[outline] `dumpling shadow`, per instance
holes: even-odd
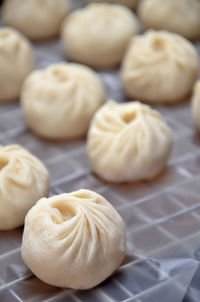
[[[200,132],[196,129],[195,128],[193,135],[191,136],[191,140],[194,145],[199,146],[200,146]]]

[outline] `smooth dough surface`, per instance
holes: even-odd
[[[138,32],[139,28],[138,22],[136,16],[127,8],[121,5],[114,5],[106,3],[94,3],[76,11],[66,18],[66,20],[63,25],[62,38],[63,49],[67,57],[75,61],[89,65],[96,68],[110,68],[119,64],[122,59],[128,43],[131,37]]]
[[[114,272],[121,263],[124,257],[126,248],[126,240],[125,227],[122,219],[113,206],[100,195],[94,192],[84,189],[73,192],[54,196],[48,199],[42,198],[28,213],[25,220],[25,225],[22,243],[22,256],[24,261],[36,276],[45,282],[55,286],[72,288],[77,289],[87,289],[95,286],[104,280]]]
[[[200,0],[141,0],[140,3],[138,12],[141,19],[143,23],[146,28],[163,29],[178,33],[189,39],[196,39],[200,38]]]
[[[34,69],[34,61],[32,48],[30,44],[26,38],[16,31],[10,28],[6,27],[1,27],[0,30],[0,102],[4,102],[17,100],[19,96],[22,84],[27,75]]]
[[[126,6],[132,9],[134,9],[137,5],[139,1],[140,0],[88,0],[91,2],[105,2],[103,3],[107,2],[113,4],[118,4]]]
[[[170,155],[173,141],[171,131],[162,117],[159,113],[148,106],[144,105],[139,102],[133,102],[118,104],[112,101],[110,101],[99,109],[92,120],[88,135],[88,155],[95,173],[102,178],[108,181],[117,183],[122,182],[145,180],[151,179],[161,172],[164,168]]]
[[[60,27],[64,18],[70,10],[71,4],[71,0],[6,0],[3,6],[3,10],[2,15],[4,24],[15,28],[23,33],[24,35],[33,40],[38,40],[50,38],[55,36],[59,33]]]
[[[85,66],[77,64],[58,63],[50,66],[43,70],[34,71],[26,80],[23,86],[21,98],[22,109],[23,109],[26,121],[32,130],[44,138],[55,139],[68,139],[80,137],[83,137],[87,132],[91,118],[97,109],[102,105],[105,100],[105,93],[103,85],[97,74],[89,68]]]
[[[192,103],[192,113],[194,122],[196,127],[197,127],[198,131],[200,131],[200,78],[196,83],[193,90]]]
[[[184,38],[176,34],[164,31],[156,31],[150,30],[144,34],[136,36],[132,39],[128,48],[122,64],[122,80],[127,94],[133,98],[152,103],[173,103],[185,99],[191,91],[198,74],[199,62],[198,54],[194,46]]]
[[[0,146],[0,230],[7,230],[15,228],[24,224],[24,218],[29,209],[35,204],[37,200],[48,195],[49,191],[49,180],[48,171],[41,161],[34,156],[23,147],[16,145],[12,145],[8,146]]]

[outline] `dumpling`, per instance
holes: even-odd
[[[70,10],[70,0],[30,0],[6,0],[3,6],[2,10],[2,16],[4,24],[11,26],[15,28],[20,31],[29,38],[33,40],[38,40],[50,38],[56,36],[59,32],[62,22],[65,17]]]
[[[171,131],[159,113],[148,106],[144,105],[139,102],[133,102],[118,104],[112,101],[110,101],[99,109],[92,120],[88,134],[88,155],[95,173],[99,176],[107,181],[115,183],[136,181],[152,179],[164,169],[171,152],[173,140]]]
[[[134,9],[137,5],[139,1],[140,0],[88,0],[91,2],[106,2],[114,4],[118,4],[126,6],[130,8],[130,9]]]
[[[34,274],[43,281],[49,284],[60,287],[66,287],[76,289],[87,289],[95,286],[104,280],[114,272],[121,263],[124,257],[126,248],[126,240],[125,227],[122,219],[113,206],[100,195],[94,192],[82,189],[74,192],[57,195],[47,199],[41,199],[37,203],[28,213],[25,220],[25,225],[22,243],[22,257],[24,261]]]
[[[114,5],[103,3],[94,3],[96,4],[91,4],[83,8],[76,11],[69,16],[64,23],[62,33],[62,42],[64,51],[67,57],[75,61],[89,65],[96,68],[109,68],[114,67],[119,64],[122,59],[128,43],[131,37],[138,32],[139,27],[138,22],[134,14],[127,8],[120,5]]]
[[[144,0],[140,1],[139,10],[139,15],[143,23],[146,28],[163,29],[178,33],[179,34],[184,36],[189,39],[196,39],[200,38],[200,0]]]
[[[148,102],[155,103],[166,103],[170,104],[185,99],[191,91],[194,83],[197,78],[199,61],[198,54],[194,46],[188,41],[179,35],[163,31],[149,31],[144,34],[134,37],[131,42],[123,61],[122,68],[122,79],[126,91],[133,99],[137,99]]]
[[[27,75],[34,69],[34,60],[33,55],[32,48],[30,44],[26,38],[16,31],[6,27],[1,27],[0,30],[0,102],[12,101],[16,100],[19,96],[22,84]]]
[[[192,109],[193,119],[196,126],[199,131],[200,131],[200,78],[196,83],[194,87],[192,99]]]
[[[47,196],[49,192],[49,180],[48,171],[41,161],[34,156],[23,147],[16,145],[12,145],[8,146],[0,146],[0,230],[9,230],[17,227],[23,225],[25,216],[28,211],[35,203],[38,199]]]
[[[58,63],[50,66],[44,70],[33,71],[26,80],[23,86],[21,97],[21,102],[25,117],[28,124],[33,131],[44,138],[53,139],[67,139],[83,137],[87,132],[91,118],[97,109],[102,105],[105,100],[105,91],[102,82],[96,73],[87,67],[77,64],[72,64]]]

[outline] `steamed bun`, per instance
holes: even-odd
[[[91,4],[83,8],[76,11],[69,16],[64,23],[62,33],[62,42],[64,51],[67,56],[73,60],[89,65],[96,68],[109,68],[114,67],[119,64],[123,56],[130,38],[138,32],[138,21],[131,11],[127,8],[120,5],[114,5],[103,3],[94,3],[96,4]]]
[[[3,6],[3,10],[2,15],[4,24],[11,26],[15,28],[20,31],[29,38],[33,40],[37,40],[49,38],[56,36],[59,32],[62,21],[70,10],[70,0],[20,0],[6,0]]]
[[[200,0],[144,0],[140,1],[139,10],[139,15],[142,21],[146,28],[163,29],[178,33],[179,34],[184,36],[189,39],[196,39],[200,38]]]
[[[19,96],[22,84],[27,75],[34,69],[34,60],[33,55],[32,48],[30,44],[26,38],[16,31],[6,27],[2,27],[0,30],[0,102],[16,100]]]
[[[27,78],[23,86],[21,97],[21,102],[26,121],[32,130],[39,135],[45,138],[52,139],[67,139],[83,137],[87,132],[91,118],[95,112],[103,103],[105,99],[105,93],[103,85],[96,73],[87,67],[77,64],[69,64],[61,63],[49,66],[47,69],[35,71]]]
[[[27,265],[36,276],[45,282],[55,286],[72,288],[77,289],[87,289],[95,286],[104,280],[116,270],[124,258],[126,246],[125,226],[120,216],[108,201],[98,194],[91,191],[82,189],[78,191],[54,196],[48,199],[42,198],[28,213],[25,220],[25,225],[22,243],[22,258]]]
[[[35,203],[39,199],[45,196],[48,196],[49,190],[49,180],[48,171],[41,161],[34,156],[23,147],[15,145],[0,147],[0,230],[8,230],[23,225],[25,216],[28,211]]]
[[[194,46],[188,41],[179,35],[163,31],[149,31],[144,34],[134,37],[131,42],[123,61],[122,68],[122,79],[126,92],[133,98],[153,103],[173,103],[185,99],[191,91],[198,74],[198,67],[199,63],[198,58],[198,54]]]
[[[200,78],[196,83],[194,87],[192,99],[192,109],[193,119],[196,126],[199,131],[200,131]]]
[[[91,2],[106,2],[114,4],[118,4],[126,6],[130,8],[130,9],[134,9],[139,1],[140,0],[88,0]]]
[[[123,104],[118,104],[112,101],[110,101],[97,111],[91,123],[88,135],[88,155],[95,173],[102,178],[108,181],[117,183],[122,182],[145,180],[153,178],[163,170],[170,155],[172,147],[172,133],[160,114],[146,105],[136,102],[131,102]]]

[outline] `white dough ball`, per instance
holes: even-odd
[[[22,243],[22,257],[24,261],[31,270],[38,278],[47,283],[55,286],[72,288],[77,289],[87,289],[95,286],[104,280],[114,272],[119,266],[124,258],[126,247],[126,240],[125,227],[122,219],[113,206],[100,195],[94,192],[84,189],[73,192],[54,196],[48,199],[42,198],[28,213],[25,220],[25,225]]]
[[[47,169],[42,162],[24,148],[17,145],[13,145],[9,146],[0,146],[0,230],[7,230],[15,228],[24,224],[24,218],[29,209],[35,204],[37,200],[45,196],[48,196],[49,190],[49,178]]]
[[[27,76],[34,68],[34,60],[33,55],[32,48],[30,44],[26,38],[16,31],[12,29],[3,26],[0,30],[0,102],[4,102],[17,100],[19,96],[22,84],[24,80]]]
[[[139,1],[140,0],[88,0],[91,2],[107,2],[113,4],[118,4],[126,6],[130,8],[130,9],[134,9],[137,5]]]
[[[85,66],[77,64],[69,64],[61,63],[49,66],[47,69],[43,70],[34,71],[26,80],[23,87],[21,97],[21,102],[25,117],[28,124],[33,131],[44,138],[53,139],[67,139],[83,137],[87,132],[91,118],[97,109],[102,105],[105,100],[105,93],[103,85],[97,74],[89,68]]]
[[[163,29],[178,33],[179,34],[184,36],[189,39],[196,39],[200,38],[200,0],[144,0],[140,1],[139,10],[139,15],[143,23],[146,28]]]
[[[148,106],[137,102],[133,102],[118,104],[112,101],[110,101],[97,111],[91,123],[88,135],[88,155],[95,173],[102,178],[108,181],[117,183],[133,181],[146,180],[153,178],[163,170],[166,164],[171,152],[173,140],[171,131],[159,113]]]
[[[193,90],[192,103],[192,109],[193,119],[196,126],[199,132],[200,130],[200,78],[196,83]]]
[[[122,64],[122,79],[126,91],[133,99],[137,99],[148,102],[155,103],[173,103],[185,99],[191,91],[198,74],[199,62],[198,54],[194,46],[184,38],[176,34],[163,31],[155,31],[151,30],[142,35],[139,35],[133,38],[128,48]]]
[[[138,32],[139,27],[137,19],[133,13],[127,8],[120,5],[114,5],[103,3],[95,3],[78,10],[71,14],[66,20],[63,25],[62,36],[62,43],[65,54],[71,59],[91,66],[97,68],[108,68],[116,66],[121,61],[129,41],[132,36]]]
[[[2,15],[4,24],[11,26],[22,32],[24,35],[33,40],[38,40],[50,38],[55,36],[59,33],[60,27],[65,17],[70,10],[70,0],[6,0],[3,6],[3,10]]]

